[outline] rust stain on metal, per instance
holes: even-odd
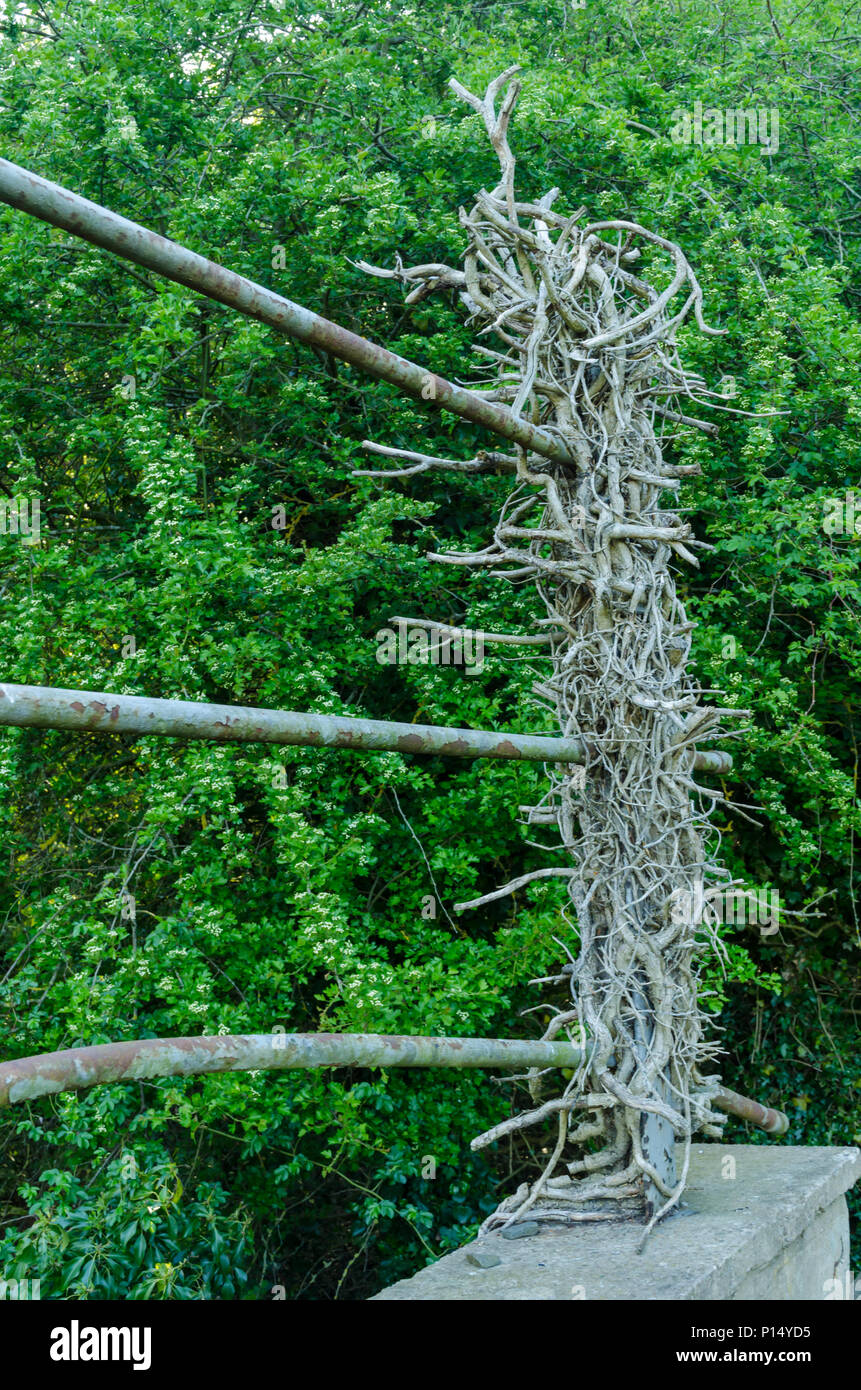
[[[510,758],[517,758],[521,757],[521,752],[514,744],[507,740],[502,740],[497,746],[497,752],[502,756]]]
[[[330,746],[347,749],[354,748],[362,748],[366,744],[361,732],[348,728],[339,728],[336,732],[335,739]],[[313,738],[317,745],[324,744],[323,734],[310,733],[309,738]]]
[[[399,751],[408,752],[421,752],[424,748],[424,741],[420,734],[401,735],[397,740],[397,747]]]
[[[462,738],[458,738],[447,741],[439,751],[446,753],[453,756],[465,757],[469,755],[470,746],[468,742]]]

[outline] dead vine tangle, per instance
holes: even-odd
[[[533,454],[484,452],[465,462],[367,444],[404,465],[375,476],[403,477],[433,469],[510,472],[515,482],[486,548],[474,554],[433,554],[438,563],[488,569],[510,581],[533,580],[547,611],[552,673],[535,687],[566,735],[582,738],[589,752],[582,791],[572,768],[555,767],[540,805],[527,809],[530,824],[555,824],[573,865],[554,871],[566,878],[580,949],[554,980],[570,986],[571,1006],[555,1010],[543,1038],[565,1036],[590,1048],[561,1094],[540,1103],[540,1076],[528,1077],[535,1107],[473,1140],[473,1148],[552,1117],[558,1124],[555,1146],[541,1175],[505,1200],[485,1229],[524,1215],[562,1221],[646,1212],[657,1220],[679,1199],[686,1176],[670,1188],[643,1153],[643,1117],[660,1115],[689,1152],[692,1133],[719,1136],[724,1116],[710,1105],[719,1079],[702,1071],[720,1049],[707,1039],[697,965],[703,950],[721,951],[702,878],[730,887],[727,872],[708,861],[706,845],[717,841],[708,821],[718,795],[693,783],[694,744],[704,736],[725,737],[722,720],[747,713],[700,705],[701,688],[687,668],[691,630],[668,564],[674,556],[695,565],[698,542],[681,515],[659,502],[696,468],[670,465],[662,456],[661,432],[667,419],[715,430],[681,411],[676,398],[708,398],[704,382],[683,369],[675,345],[676,330],[691,313],[704,334],[701,288],[680,247],[632,221],[616,219],[583,224],[583,208],[567,218],[553,211],[557,188],[534,203],[517,201],[507,129],[519,89],[513,67],[494,80],[480,99],[453,81],[452,90],[480,114],[501,166],[501,182],[459,217],[468,239],[463,270],[436,263],[385,271],[359,263],[364,270],[401,281],[412,304],[435,290],[455,287],[482,335],[494,334],[502,349],[478,346],[496,374],[485,394],[565,441],[572,463],[559,465]],[[634,273],[640,246],[654,247],[671,261],[670,280],[661,292]],[[700,904],[694,912],[676,910],[679,902]],[[520,878],[504,892],[549,872]]]

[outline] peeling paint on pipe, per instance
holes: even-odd
[[[492,758],[583,764],[584,752],[580,739],[539,735],[507,733],[252,708],[108,693],[2,683],[0,687],[0,726],[59,729],[80,732],[100,732],[336,748],[357,751],[389,751],[471,758]],[[728,771],[733,764],[729,754],[710,751],[695,754],[694,769],[708,771]]]
[[[48,1095],[102,1084],[235,1071],[311,1069],[322,1067],[504,1068],[553,1067],[575,1068],[585,1053],[568,1042],[353,1034],[289,1034],[284,1033],[149,1039],[77,1048],[0,1063],[0,1108]],[[721,1087],[714,1103],[717,1108],[743,1119],[770,1134],[783,1135],[788,1129],[788,1118],[783,1114]]]
[[[506,406],[489,401],[255,283],[142,226],[4,159],[0,159],[0,200],[39,219],[270,326],[302,342],[326,351],[413,396],[427,401],[553,460],[570,463],[572,457],[562,441],[511,412]]]

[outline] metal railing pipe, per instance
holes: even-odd
[[[193,702],[100,692],[0,683],[0,726],[143,735],[323,747],[342,749],[443,755],[464,758],[497,758],[582,764],[585,753],[580,739],[468,729]],[[708,771],[728,771],[732,765],[730,754],[709,750],[695,755],[694,769]]]
[[[0,158],[0,200],[43,221],[270,326],[302,342],[322,350],[398,387],[409,395],[427,401],[540,454],[560,462],[571,462],[571,455],[561,440],[513,413],[508,407],[488,400],[404,358],[145,227],[9,161]]]
[[[69,1049],[0,1063],[0,1108],[52,1094],[104,1084],[237,1071],[307,1069],[325,1067],[400,1068],[576,1068],[589,1052],[568,1042],[421,1036],[306,1033],[300,1034],[277,1033],[146,1039]],[[743,1119],[773,1135],[785,1134],[790,1123],[785,1115],[721,1087],[714,1101],[715,1107]]]
[[[76,731],[170,736],[179,738],[299,745],[360,751],[364,750],[446,755],[463,758],[495,758],[582,763],[584,753],[579,740],[540,735],[518,734],[256,708],[2,683],[0,687],[0,726],[35,727]]]

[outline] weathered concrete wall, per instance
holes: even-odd
[[[480,1239],[376,1295],[377,1300],[722,1300],[821,1300],[838,1296],[833,1279],[849,1290],[849,1234],[845,1193],[861,1175],[861,1152],[856,1148],[707,1144],[694,1146],[683,1209],[654,1230],[642,1255],[635,1251],[643,1229],[634,1223],[587,1223],[566,1227],[545,1227],[525,1238],[507,1239],[497,1233]]]

